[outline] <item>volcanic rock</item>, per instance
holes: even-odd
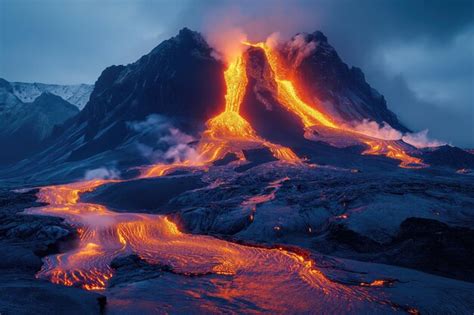
[[[336,51],[329,43],[326,36],[320,30],[310,34],[303,33],[297,35],[282,46],[281,53],[286,59],[288,64],[293,68],[294,79],[298,82],[298,86],[302,86],[303,98],[307,100],[317,100],[321,102],[326,111],[335,117],[347,122],[356,121],[360,122],[365,119],[372,120],[380,123],[385,122],[394,128],[404,132],[409,131],[407,127],[400,123],[395,114],[388,109],[385,98],[368,84],[361,69],[354,67],[350,67],[342,61]]]

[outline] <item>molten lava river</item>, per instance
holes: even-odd
[[[46,257],[37,277],[59,284],[104,292],[115,292],[110,298],[111,304],[119,307],[149,310],[154,308],[152,301],[140,305],[141,297],[133,294],[133,289],[127,287],[117,293],[117,288],[109,289],[108,285],[115,275],[111,263],[114,258],[134,254],[150,265],[168,266],[164,275],[155,279],[162,286],[147,293],[151,300],[168,299],[170,305],[186,312],[186,305],[202,312],[242,312],[301,313],[305,312],[318,313],[377,312],[389,313],[395,311],[383,298],[364,286],[345,285],[329,280],[316,266],[314,260],[284,248],[268,248],[243,245],[207,236],[185,234],[166,216],[158,215],[114,212],[104,206],[80,201],[80,194],[96,190],[99,186],[123,180],[91,180],[40,188],[37,199],[49,205],[26,210],[27,213],[61,217],[78,230],[79,242],[76,248],[61,254]],[[227,86],[225,111],[210,120],[198,146],[200,157],[197,161],[186,161],[169,165],[154,165],[143,169],[141,177],[158,177],[175,168],[186,167],[206,169],[209,164],[229,152],[234,152],[243,159],[241,149],[265,146],[283,163],[303,163],[290,149],[269,142],[259,137],[246,120],[239,115],[239,108],[242,101],[247,83],[244,58],[240,57],[230,63],[225,75]],[[276,75],[281,103],[301,118],[306,126],[321,124],[333,128],[338,127],[320,112],[308,106],[297,97],[291,82],[280,78],[274,58],[266,47],[262,45]],[[394,156],[401,159],[405,156]]]
[[[309,310],[326,313],[354,311],[395,311],[383,299],[371,296],[367,288],[356,286],[346,286],[329,280],[316,268],[313,260],[283,248],[266,248],[241,245],[207,236],[191,235],[181,232],[176,225],[165,216],[133,213],[116,213],[103,206],[79,201],[79,195],[115,180],[93,180],[62,185],[43,187],[39,193],[39,200],[50,204],[44,207],[29,209],[28,213],[61,217],[78,229],[80,239],[77,248],[65,253],[46,257],[42,268],[36,276],[58,284],[81,287],[88,290],[106,290],[108,282],[115,274],[110,264],[115,257],[134,254],[150,264],[169,267],[175,278],[162,280],[168,285],[170,281],[175,281],[172,286],[176,303],[199,303],[199,310],[213,312],[227,308],[238,308],[242,312],[264,310],[278,313],[287,311],[302,312]],[[128,306],[131,301],[116,300],[117,305]],[[210,299],[204,302],[199,299],[206,296]],[[187,283],[196,279],[195,286]],[[183,285],[182,290],[175,288]]]

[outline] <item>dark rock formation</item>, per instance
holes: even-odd
[[[281,52],[286,59],[288,64],[294,69],[294,77],[303,88],[300,92],[309,103],[315,98],[321,102],[326,102],[323,106],[328,113],[336,115],[343,121],[361,121],[366,118],[380,123],[386,122],[394,128],[404,132],[409,131],[403,124],[399,122],[395,114],[388,109],[385,98],[368,84],[361,69],[354,67],[350,67],[342,61],[336,51],[329,43],[325,35],[319,31],[309,34],[299,34],[293,38],[282,47]]]
[[[435,166],[446,166],[459,169],[470,169],[474,168],[474,155],[470,153],[459,148],[454,147],[447,145],[432,149],[426,149],[423,155],[424,161],[429,164]]]

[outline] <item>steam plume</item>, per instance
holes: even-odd
[[[441,146],[447,143],[434,139],[430,139],[428,136],[428,129],[415,133],[407,133],[403,134],[399,131],[393,128],[388,124],[384,122],[380,126],[377,122],[364,119],[362,122],[352,127],[354,130],[365,135],[376,138],[386,140],[402,140],[407,143],[419,149],[429,147],[436,147]]]
[[[118,170],[114,168],[101,167],[96,169],[88,170],[86,171],[84,177],[85,180],[100,179],[114,179],[119,178],[120,174]]]
[[[402,138],[404,142],[408,143],[418,148],[435,147],[446,145],[446,143],[435,139],[429,139],[428,136],[428,130],[426,129],[416,133],[409,133],[405,134]]]
[[[195,140],[195,138],[174,127],[172,123],[163,116],[152,114],[143,121],[132,122],[128,123],[129,128],[136,132],[143,137],[152,138],[151,143],[136,142],[136,148],[140,153],[143,156],[153,163],[158,162],[182,162],[188,160],[195,161],[199,156],[195,148],[189,144]]]

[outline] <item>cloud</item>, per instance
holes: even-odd
[[[394,76],[403,74],[407,83],[418,98],[442,107],[444,103],[453,108],[460,109],[470,107],[474,104],[474,93],[465,93],[471,90],[474,85],[474,71],[472,67],[465,67],[471,63],[474,52],[474,27],[463,31],[452,39],[446,41],[442,46],[428,40],[423,40],[401,43],[393,43],[379,48],[375,54],[375,59],[379,61],[379,68],[384,70],[387,76]]]

